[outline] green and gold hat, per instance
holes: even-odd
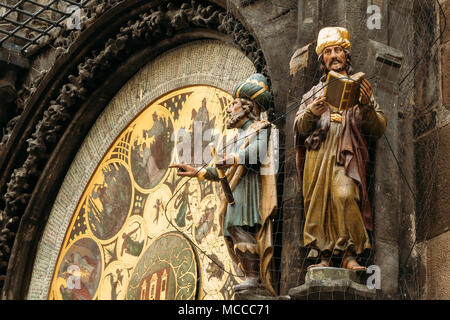
[[[267,78],[263,74],[257,73],[252,75],[246,80],[236,85],[233,92],[233,98],[246,98],[254,101],[263,111],[267,111],[270,107],[272,102],[272,96],[269,89]]]

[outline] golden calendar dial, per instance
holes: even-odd
[[[219,207],[218,186],[212,182],[177,177],[175,170],[167,168],[170,164],[190,155],[191,163],[198,161],[199,154],[197,148],[201,148],[200,161],[210,161],[202,159],[211,141],[221,139],[225,131],[225,109],[233,98],[227,93],[213,86],[195,85],[170,92],[151,103],[124,129],[107,151],[88,183],[75,211],[59,255],[49,294],[49,299],[230,299],[232,285],[240,281],[230,259],[223,239],[217,211]],[[198,144],[187,144],[189,136]],[[188,147],[180,148],[183,143]]]

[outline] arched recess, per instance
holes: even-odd
[[[33,94],[15,128],[2,155],[0,164],[4,174],[0,187],[6,191],[1,223],[2,227],[0,243],[2,268],[1,274],[5,276],[2,299],[23,299],[27,293],[36,251],[59,188],[76,153],[87,133],[117,90],[141,67],[165,51],[188,42],[204,39],[213,39],[236,46],[251,60],[257,71],[267,74],[264,56],[255,39],[250,32],[225,9],[221,3],[178,1],[169,4],[165,1],[135,1],[122,2],[108,11],[81,33],[65,55],[61,56]]]

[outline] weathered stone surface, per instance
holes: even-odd
[[[359,283],[360,281],[360,276],[355,272],[353,272],[347,269],[339,268],[323,267],[321,268],[315,268],[310,270],[307,274],[305,279],[307,283],[308,282],[325,280],[323,281],[330,281],[347,280]]]
[[[442,233],[450,229],[450,192],[449,194],[450,186],[450,163],[449,159],[450,151],[450,125],[447,125],[439,130],[439,150],[437,162],[437,169],[438,173],[437,182],[437,211],[432,223],[430,223],[431,228],[430,232],[432,236],[434,236]]]
[[[436,158],[437,156],[436,151],[438,147],[437,132],[434,131],[416,141],[415,146],[415,167],[422,169],[416,171],[416,177],[415,177],[417,186],[416,207],[417,212],[415,220],[416,220],[416,237],[421,241],[425,239],[430,221],[427,217],[431,217],[431,212],[436,212],[436,184],[437,174],[435,164]]]
[[[443,22],[444,17],[441,12],[440,17],[441,17],[440,22],[441,32],[443,32],[443,37],[442,35],[441,43],[445,43],[449,41],[450,39],[450,24],[448,20],[450,16],[450,1],[448,0],[441,0],[440,2],[444,13],[446,18],[447,18],[447,24],[446,26],[444,20]],[[445,26],[445,31],[444,29]]]
[[[402,179],[397,160],[399,156],[399,138],[398,103],[399,99],[398,92],[394,88],[398,81],[400,67],[403,63],[403,54],[394,48],[375,41],[370,41],[367,50],[365,69],[367,77],[376,77],[373,81],[375,99],[383,110],[388,123],[384,136],[373,142],[371,148],[376,148],[371,160],[375,175],[372,181],[373,198],[371,203],[374,217],[374,250],[375,262],[381,269],[382,274],[388,275],[382,285],[383,294],[394,297],[398,288],[398,249],[397,240],[399,236],[399,226],[401,194],[400,195]]]
[[[350,300],[373,299],[377,298],[377,293],[376,289],[369,289],[366,285],[361,283],[362,279],[361,273],[354,272],[347,269],[323,267],[325,268],[315,268],[308,271],[305,280],[305,284],[298,287],[293,288],[289,290],[289,294],[293,299],[300,300]]]
[[[258,40],[267,63],[267,70],[270,75],[271,87],[274,97],[274,102],[278,120],[277,125],[283,125],[285,117],[279,117],[285,110],[287,94],[286,90],[289,86],[289,61],[294,49],[293,45],[295,41],[296,35],[297,5],[295,0],[286,0],[277,3],[271,2],[257,1],[249,6],[239,7],[241,1],[234,1],[239,8],[236,17],[241,20],[244,26],[250,25],[252,28],[252,32]]]
[[[441,66],[442,74],[442,97],[444,106],[448,109],[450,109],[450,42],[448,42],[442,46],[441,51],[441,58],[442,68]]]
[[[448,231],[432,239],[427,242],[427,269],[428,291],[427,299],[450,299],[450,263],[449,265],[450,257],[450,231]]]
[[[18,109],[16,101],[19,94],[20,88],[17,81],[20,72],[29,68],[29,63],[28,59],[13,51],[4,48],[0,48],[0,141],[7,138],[11,131],[11,127],[17,122],[11,120],[18,114]],[[0,142],[0,151],[2,148]]]
[[[434,105],[437,101],[439,97],[438,92],[439,94],[438,86],[435,84],[439,83],[439,77],[437,68],[438,66],[438,55],[435,53],[428,56],[424,62],[418,65],[416,73],[421,76],[416,78],[416,85],[415,95],[416,109],[418,112],[422,112],[428,109]],[[405,81],[411,81],[409,78]]]
[[[317,25],[318,20],[319,22],[319,13],[321,8],[319,8],[319,2],[315,0],[306,0],[302,1],[298,1],[298,22],[297,43],[303,44],[309,42],[315,41],[315,36]]]
[[[375,264],[380,268],[381,276],[381,290],[384,297],[389,299],[393,299],[397,298],[398,289],[399,269],[399,249],[398,244],[395,239],[390,241],[387,241],[381,238],[378,238],[375,243]]]
[[[285,148],[284,187],[282,204],[283,210],[283,243],[280,267],[281,267],[280,290],[280,294],[286,294],[290,288],[300,285],[304,282],[306,249],[302,248],[303,240],[303,218],[302,201],[299,178],[295,162],[295,150],[293,142],[293,125],[296,112],[300,104],[303,94],[316,84],[319,79],[317,56],[314,49],[315,47],[313,43],[308,43],[310,44],[297,46],[301,48],[308,47],[308,53],[306,55],[307,61],[306,65],[299,69],[290,79],[290,80],[285,128],[286,135]]]
[[[368,28],[367,33],[369,38],[381,42],[388,43],[390,34],[384,31],[389,28],[388,23],[392,20],[396,19],[386,19],[386,16],[391,14],[393,10],[390,7],[391,4],[387,1],[381,0],[372,0],[370,4],[378,7],[378,8],[368,8],[367,16],[367,20],[366,24],[368,23],[371,28]],[[374,22],[380,22],[379,28],[371,24]],[[373,20],[377,18],[376,14],[378,13],[380,14],[380,21]],[[379,8],[379,12],[377,10]]]
[[[417,118],[413,121],[414,135],[415,138],[419,137],[434,129],[436,127],[437,123],[437,114],[436,110],[433,110],[433,109],[426,112]]]
[[[285,295],[275,296],[271,295],[263,286],[260,286],[260,287],[252,289],[243,290],[235,292],[234,300],[291,300],[290,296]]]
[[[18,68],[27,69],[31,66],[29,60],[18,53],[7,49],[3,48],[0,47],[0,61],[8,64],[9,65],[14,66]]]
[[[450,181],[448,178],[450,175],[450,163],[447,158],[450,153],[450,125],[446,125],[439,130],[432,132],[418,141],[416,144],[416,167],[421,169],[417,171],[418,194],[417,203],[418,210],[417,217],[417,237],[421,240],[428,240],[450,229],[450,195],[448,191],[450,187]]]
[[[404,56],[402,52],[394,47],[388,46],[380,42],[372,40],[369,40],[367,44],[367,59],[364,65],[364,72],[371,75],[378,76],[382,76],[383,80],[383,84],[387,82],[391,84],[398,82],[399,73],[399,69],[403,63]],[[392,89],[388,83],[385,87]]]
[[[296,49],[290,61],[290,75],[294,75],[296,73],[301,69],[306,67],[307,66],[308,58],[308,53],[309,47],[312,45],[306,45],[306,46]]]

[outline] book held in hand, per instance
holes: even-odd
[[[347,77],[336,72],[332,70],[328,74],[326,84],[324,91],[324,95],[326,98],[325,102],[331,106],[340,110],[346,110],[353,107],[359,103],[360,91],[360,82],[365,78],[365,73],[360,72],[353,75]]]

